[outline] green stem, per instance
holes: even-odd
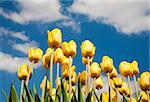
[[[47,76],[44,76],[44,84],[42,90],[42,102],[44,102],[45,91],[46,87],[45,89],[46,86]]]
[[[72,90],[71,85],[71,72],[72,60],[71,56],[69,56],[70,63],[69,70],[69,102],[71,102],[71,88]]]
[[[90,91],[90,62],[89,57],[87,57],[88,63],[87,70],[88,68],[88,84],[87,87],[88,85],[88,90],[87,95]]]
[[[53,83],[53,57],[54,49],[52,49],[52,51],[50,61],[50,88],[49,92],[52,97],[52,93]]]
[[[130,76],[128,74],[127,78],[128,76],[128,83],[130,96],[130,100],[132,101],[132,96],[131,89]]]
[[[20,102],[22,102],[22,95],[24,87],[23,88],[24,84],[24,80],[21,81],[21,85],[20,96]]]
[[[112,91],[110,83],[110,75],[111,74],[107,73],[108,77],[108,90],[110,87],[110,91],[109,95],[110,93],[109,102],[112,102]]]
[[[136,92],[136,99],[138,102],[138,91],[136,82],[136,78],[135,74],[133,75],[134,79],[134,84]]]

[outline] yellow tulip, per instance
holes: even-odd
[[[69,67],[70,63],[69,57],[68,59],[66,56],[63,56],[62,61],[62,63],[60,64],[65,65]]]
[[[111,73],[110,72],[110,77],[111,79],[115,77],[117,77],[118,74],[116,69],[113,65],[113,69]]]
[[[132,102],[137,102],[135,98],[132,98],[132,101],[129,99],[131,98],[127,98],[127,102]]]
[[[133,74],[133,69],[131,67],[131,63],[124,61],[122,61],[119,66],[119,68],[121,75],[125,77],[130,76],[130,78]]]
[[[111,73],[113,69],[114,65],[113,67],[113,61],[110,57],[106,56],[103,56],[102,61],[100,64],[101,67],[103,72],[107,73]]]
[[[73,72],[72,78],[71,81],[73,86],[76,85],[77,80],[77,76],[76,72]]]
[[[104,93],[102,93],[102,102],[109,102],[109,94],[108,96],[106,92]]]
[[[140,92],[141,101],[139,102],[148,102],[148,98],[147,94],[143,91]]]
[[[111,94],[113,102],[116,102],[116,93],[113,89],[111,92]],[[106,94],[109,99],[109,92],[107,90]]]
[[[50,83],[48,79],[47,82],[47,86],[46,91],[48,92],[50,88]],[[44,81],[46,80],[43,79],[40,85],[40,88],[43,89],[44,85]]]
[[[98,78],[100,76],[100,72],[101,70],[98,63],[94,62],[93,62],[90,67],[90,73],[92,78]]]
[[[50,61],[52,50],[53,49],[49,48],[45,51],[47,52],[43,55],[42,62],[42,64],[44,68],[49,68],[50,64]]]
[[[52,100],[54,101],[56,98],[56,89],[54,87],[52,90]]]
[[[137,61],[134,60],[131,64],[133,71],[133,75],[136,75],[137,76],[139,72],[138,65]]]
[[[56,62],[61,63],[63,62],[63,58],[64,56],[63,52],[61,48],[57,48],[54,53],[54,63],[58,63]]]
[[[88,63],[88,59],[84,57],[82,57],[82,63],[85,65],[89,64]],[[92,56],[89,60],[89,63],[92,64],[93,58]]]
[[[91,86],[89,90],[88,88],[89,88],[86,84],[83,89],[83,93],[86,95],[88,90],[90,93],[92,90]]]
[[[95,82],[96,89],[98,89],[98,90],[102,88],[103,88],[104,84],[103,85],[103,81],[100,77],[96,79]]]
[[[60,47],[60,46],[62,42],[62,34],[60,29],[56,28],[51,31],[48,30],[47,32],[48,36],[48,45],[53,48],[57,48]]]
[[[40,48],[35,49],[31,48],[30,48],[28,52],[28,57],[29,61],[34,63],[38,63],[41,58],[42,58],[43,52]]]
[[[119,88],[119,89],[120,94],[124,95],[122,94],[126,95],[129,95],[129,88],[127,83],[125,82],[124,81],[121,88]]]
[[[20,80],[24,79],[24,81],[27,77],[29,73],[30,72],[31,72],[30,79],[32,75],[32,69],[26,64],[21,64],[23,65],[19,67],[18,72],[18,77]]]
[[[111,79],[110,80],[110,84],[112,89],[115,89],[114,81]]]
[[[114,84],[116,88],[121,88],[121,87],[123,83],[123,78],[121,77],[117,77],[119,78],[113,78]]]
[[[81,46],[81,50],[82,56],[86,58],[89,57],[90,58],[94,56],[95,54],[96,47],[95,47],[93,43],[88,40],[86,40],[82,42]]]
[[[143,72],[140,77],[139,79],[138,77],[138,82],[140,87],[143,91],[150,90],[150,73],[148,72]]]
[[[59,88],[61,84],[60,77],[57,77],[56,80],[56,88],[58,89]]]
[[[73,57],[76,55],[76,50],[77,46],[74,40],[69,41],[67,44],[67,42],[63,42],[62,45],[62,50],[65,56],[68,57],[70,56]]]
[[[83,72],[79,74],[80,81],[82,85],[85,85],[86,81],[86,76],[87,78],[88,74],[86,71],[81,71]]]

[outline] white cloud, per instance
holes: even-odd
[[[24,41],[29,41],[29,37],[24,34],[24,32],[17,32],[11,31],[3,27],[0,27],[0,36],[4,36],[16,38]]]
[[[9,72],[13,72],[12,73],[17,71],[20,66],[24,63],[28,63],[26,64],[31,65],[31,62],[30,64],[27,57],[15,57],[6,53],[0,52],[0,59],[2,59],[0,62],[0,70],[5,70]],[[36,68],[41,65],[40,63],[36,65],[34,65],[34,68]]]
[[[150,1],[148,0],[110,0],[76,0],[71,6],[69,9],[72,13],[73,12],[86,15],[88,16],[90,20],[94,20],[97,22],[99,22],[107,24],[112,25],[119,31],[129,35],[133,33],[136,33],[144,31],[150,31]]]
[[[29,48],[33,47],[31,48],[37,48],[38,46],[37,42],[33,41],[30,42],[28,43],[29,42],[21,44],[20,43],[16,43],[12,45],[12,49],[13,48],[17,50],[22,52],[27,55],[28,53]]]
[[[0,10],[0,15],[1,15],[15,22],[22,24],[28,23],[34,21],[49,22],[58,20],[67,18],[61,14],[60,10],[61,6],[58,0],[18,0],[18,2],[20,6],[21,7],[19,12],[12,12],[8,13],[4,12],[4,11],[1,7]]]

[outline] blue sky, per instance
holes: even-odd
[[[108,3],[108,0],[92,1],[81,0],[71,1],[56,1],[58,0],[51,1],[35,2],[34,0],[32,1],[4,1],[0,2],[0,60],[0,88],[3,88],[8,95],[11,82],[13,81],[19,95],[20,83],[17,77],[17,70],[19,66],[23,63],[29,63],[27,58],[27,54],[28,48],[33,47],[39,47],[45,52],[48,46],[47,43],[47,29],[51,30],[56,27],[61,28],[63,36],[63,41],[68,41],[72,39],[76,41],[77,45],[77,56],[74,58],[73,63],[77,67],[76,70],[77,72],[85,70],[85,66],[81,62],[81,55],[80,46],[82,42],[87,39],[93,42],[96,47],[96,53],[93,61],[100,63],[102,56],[107,55],[114,59],[114,64],[118,71],[118,66],[121,61],[126,60],[130,62],[134,60],[138,60],[140,72],[149,71],[149,34],[150,28],[148,22],[150,22],[150,8],[146,0],[142,1],[138,0],[124,1],[120,2],[116,0]],[[34,72],[30,82],[29,86],[31,89],[34,82],[40,94],[41,92],[39,85],[42,80],[44,76],[45,72],[44,67],[43,69],[40,64],[35,66]],[[4,98],[0,90],[0,100],[4,102]],[[56,68],[54,65],[54,77],[56,74]]]

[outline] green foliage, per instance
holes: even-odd
[[[84,102],[84,101],[81,88],[82,88],[82,86],[80,82],[80,78],[78,78],[78,101],[80,102]]]
[[[61,78],[61,89],[63,102],[68,102],[68,98],[67,95],[65,87],[64,89],[64,85]]]
[[[9,99],[6,93],[3,89],[1,89],[3,94],[4,94],[6,101],[7,102],[9,102]]]
[[[10,91],[9,102],[18,102],[18,96],[16,90],[16,89],[13,83],[11,85]]]

